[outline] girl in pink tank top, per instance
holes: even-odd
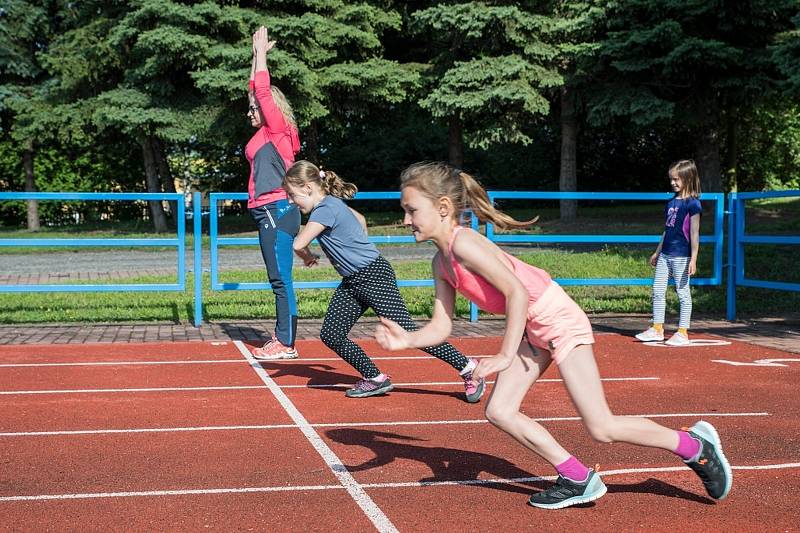
[[[407,168],[401,176],[401,203],[405,213],[404,224],[410,228],[417,242],[432,241],[438,249],[432,263],[435,286],[435,300],[433,316],[429,324],[418,331],[408,332],[390,320],[382,318],[374,336],[385,349],[398,350],[438,344],[450,335],[456,290],[488,312],[506,314],[506,327],[499,354],[481,360],[474,372],[479,378],[498,373],[495,385],[486,406],[487,419],[554,466],[559,476],[553,486],[530,497],[528,504],[545,509],[557,509],[595,500],[606,494],[606,487],[596,471],[587,467],[563,448],[544,427],[520,411],[520,405],[531,387],[555,360],[568,392],[590,435],[599,442],[622,442],[663,449],[674,453],[699,475],[709,495],[720,500],[728,496],[732,482],[732,471],[723,453],[718,432],[709,422],[700,421],[687,431],[676,431],[657,424],[649,419],[614,415],[607,404],[592,348],[593,338],[590,324],[585,314],[546,272],[512,257],[482,235],[457,223],[463,211],[469,208],[482,221],[489,221],[502,228],[530,226],[535,220],[520,222],[495,209],[482,187],[470,175],[443,163],[419,163]]]

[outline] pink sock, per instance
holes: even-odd
[[[676,448],[675,453],[681,457],[685,462],[693,458],[698,454],[701,445],[699,441],[692,437],[686,431],[678,431],[679,439],[678,447]]]
[[[589,473],[589,469],[573,456],[570,456],[568,459],[555,467],[559,475],[576,482],[584,482],[588,477]]]

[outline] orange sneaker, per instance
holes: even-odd
[[[274,335],[270,341],[269,341],[262,347],[252,350],[253,357],[258,360],[271,360],[294,359],[299,357],[297,350],[293,347],[286,346],[280,342]]]

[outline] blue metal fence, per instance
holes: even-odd
[[[218,206],[221,201],[230,200],[247,200],[249,196],[245,193],[213,193],[209,195],[210,209],[210,273],[212,290],[259,290],[270,289],[271,285],[267,282],[254,283],[232,282],[220,282],[218,260],[220,247],[225,246],[249,245],[258,246],[259,242],[258,237],[246,238],[224,238],[218,236]],[[400,192],[358,192],[354,198],[356,200],[394,200],[399,202]],[[412,243],[416,241],[413,236],[369,235],[369,241],[378,244]],[[341,280],[337,280],[305,282],[293,282],[296,289],[334,288],[338,286]],[[416,280],[398,280],[398,287],[433,287],[433,279],[418,279]],[[471,314],[477,319],[477,307],[471,304]],[[475,230],[478,226],[478,221],[474,219],[472,225]]]
[[[786,191],[739,193],[730,193],[728,199],[729,224],[728,239],[728,253],[729,259],[727,281],[727,304],[726,319],[731,321],[736,319],[736,286],[753,287],[789,291],[800,291],[800,283],[791,283],[776,281],[757,280],[745,277],[745,244],[794,245],[800,244],[800,236],[773,236],[753,235],[745,233],[745,201],[758,199],[800,197],[800,190]]]
[[[0,292],[111,292],[134,291],[184,291],[186,278],[185,251],[185,210],[183,194],[137,193],[0,193],[0,200],[30,200],[53,201],[85,200],[138,201],[175,201],[177,206],[175,238],[134,238],[94,239],[88,238],[50,239],[0,238],[0,246],[59,247],[131,247],[173,246],[177,249],[176,284],[46,284],[0,285]],[[727,319],[734,320],[736,316],[736,286],[753,287],[800,292],[800,283],[751,279],[745,276],[745,244],[800,245],[800,236],[759,236],[745,233],[745,200],[770,198],[800,197],[800,190],[761,193],[730,193],[725,211],[725,195],[721,193],[707,193],[702,196],[703,203],[714,202],[712,235],[701,235],[701,242],[714,245],[712,276],[692,279],[694,285],[721,285],[723,264],[723,229],[724,215],[728,214]],[[218,206],[222,200],[247,200],[245,193],[211,193],[210,198],[209,232],[210,236],[210,290],[262,290],[271,288],[269,283],[219,282],[219,247],[235,245],[258,246],[258,238],[219,238]],[[545,235],[529,233],[497,234],[493,224],[486,224],[486,236],[497,243],[657,243],[661,235]],[[665,201],[673,196],[668,193],[523,192],[511,191],[489,191],[490,200],[580,200]],[[194,324],[199,327],[203,320],[202,295],[202,214],[200,193],[193,193],[194,273]],[[650,285],[652,278],[556,278],[562,285]],[[414,243],[413,236],[372,235],[368,239],[375,244]],[[358,192],[356,200],[399,200],[400,192]],[[340,279],[311,282],[295,282],[295,288],[336,288]],[[433,279],[397,280],[400,287],[433,287]],[[477,307],[470,305],[470,320],[475,321],[478,317]],[[478,230],[478,220],[472,217],[472,228]]]
[[[552,235],[523,234],[505,235],[495,234],[494,224],[487,224],[486,236],[496,243],[651,243],[655,246],[660,240],[662,234],[652,235]],[[577,200],[608,201],[612,200],[633,201],[643,200],[665,202],[675,195],[668,193],[611,193],[589,192],[539,192],[489,191],[488,196],[493,202],[499,199],[526,200]],[[701,235],[700,242],[714,244],[712,276],[704,278],[692,278],[692,285],[718,285],[722,284],[723,247],[724,193],[704,193],[701,198],[704,204],[714,201],[713,216],[714,227],[712,235]],[[561,285],[652,285],[652,277],[648,278],[555,278]]]
[[[177,283],[171,284],[34,284],[0,285],[0,292],[100,292],[143,291],[149,292],[158,291],[184,291],[186,271],[185,264],[185,208],[183,195],[178,193],[101,193],[25,192],[11,193],[0,193],[0,200],[17,200],[60,201],[78,200],[101,201],[105,200],[118,201],[174,201],[177,205],[176,219],[177,223],[177,233],[175,238],[68,238],[46,239],[10,238],[0,239],[0,247],[18,246],[37,247],[165,247],[175,247],[177,251]]]

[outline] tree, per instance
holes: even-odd
[[[45,73],[37,61],[36,53],[44,47],[49,36],[50,24],[47,9],[51,2],[35,3],[19,0],[7,0],[0,10],[0,73],[4,82],[0,86],[0,126],[14,141],[22,158],[24,174],[24,191],[29,192],[37,191],[34,163],[36,142],[44,133],[36,126],[35,115],[47,112],[43,99]],[[37,231],[41,228],[37,200],[27,200],[27,228],[31,231]]]
[[[425,47],[425,95],[419,103],[434,116],[445,120],[449,130],[448,150],[450,164],[463,166],[464,143],[483,149],[503,142],[529,144],[533,141],[525,132],[523,125],[549,113],[549,103],[543,91],[562,84],[562,77],[550,64],[557,50],[543,41],[542,36],[550,29],[552,21],[528,7],[520,7],[499,2],[464,2],[437,5],[412,13],[412,27]]]
[[[789,29],[790,17],[797,12],[797,0],[768,0],[718,3],[696,0],[626,0],[619,2],[598,2],[605,12],[605,34],[593,59],[592,73],[597,85],[587,99],[588,118],[594,125],[610,124],[614,117],[626,116],[636,125],[668,124],[677,121],[690,127],[695,143],[695,155],[703,181],[703,190],[722,191],[721,142],[729,141],[728,152],[735,153],[735,122],[737,114],[743,106],[751,106],[775,91],[782,74],[774,67],[769,47],[776,35]]]

